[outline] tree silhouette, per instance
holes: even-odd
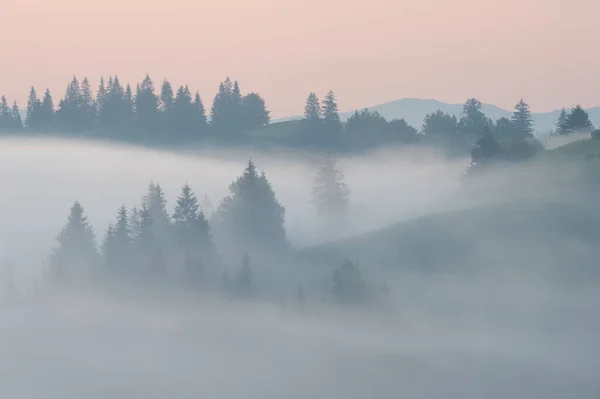
[[[515,110],[511,119],[512,125],[515,131],[519,136],[518,138],[532,138],[534,130],[534,124],[529,105],[522,99],[515,105]]]

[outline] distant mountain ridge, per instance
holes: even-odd
[[[439,109],[449,114],[459,117],[462,110],[463,104],[450,104],[433,99],[405,98],[369,107],[365,107],[372,111],[377,111],[388,120],[404,118],[411,125],[419,129],[422,125],[425,116]],[[547,131],[553,129],[561,111],[559,108],[558,110],[544,113],[532,113],[535,124],[536,131],[541,132]],[[482,107],[483,112],[494,121],[501,117],[511,118],[512,114],[512,110],[506,110],[494,105],[484,103]],[[600,107],[593,107],[586,110],[589,114],[592,121],[596,127],[600,127]],[[291,120],[301,119],[300,115],[272,120],[273,123]],[[339,113],[343,121],[347,120],[355,111]]]

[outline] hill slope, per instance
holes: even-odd
[[[321,245],[303,250],[300,255],[305,261],[333,265],[338,264],[345,258],[356,260],[365,267],[381,267],[398,270],[441,271],[445,269],[453,270],[486,266],[499,267],[513,266],[522,267],[534,267],[595,266],[598,253],[596,245],[600,236],[600,215],[581,203],[557,202],[530,202],[502,203],[423,217],[412,221],[396,224],[384,229],[353,238]]]

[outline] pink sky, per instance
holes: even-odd
[[[330,88],[336,92],[341,110],[349,110],[405,97],[434,98],[448,102],[462,102],[471,96],[509,109],[522,96],[531,104],[534,111],[545,111],[580,103],[586,107],[600,105],[600,31],[597,24],[600,6],[597,0],[281,0],[20,0],[3,2],[0,6],[0,92],[24,105],[30,85],[35,85],[40,92],[47,87],[51,89],[57,103],[73,73],[81,78],[86,74],[96,86],[100,75],[118,74],[122,81],[137,82],[148,72],[158,82],[167,77],[174,85],[188,83],[193,90],[199,90],[207,106],[211,103],[219,82],[227,76],[239,80],[243,92],[257,91],[265,98],[274,117],[301,114],[306,96],[312,90],[321,96]]]

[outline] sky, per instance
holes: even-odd
[[[211,103],[220,81],[227,76],[239,80],[242,92],[258,92],[264,97],[274,118],[301,114],[307,93],[314,91],[321,97],[331,88],[336,93],[342,112],[403,98],[434,98],[446,102],[459,103],[472,96],[508,109],[522,97],[530,103],[533,111],[542,112],[580,103],[585,107],[600,106],[600,58],[597,20],[600,4],[597,0],[364,0],[252,0],[199,1],[195,0],[54,0],[19,0],[0,4],[1,49],[0,72],[0,93],[24,105],[31,84],[40,92],[49,87],[57,103],[72,75],[87,76],[96,86],[100,76],[118,74],[121,80],[134,84],[149,73],[157,83],[167,78],[175,85],[188,84],[193,91],[198,90],[207,105]]]

